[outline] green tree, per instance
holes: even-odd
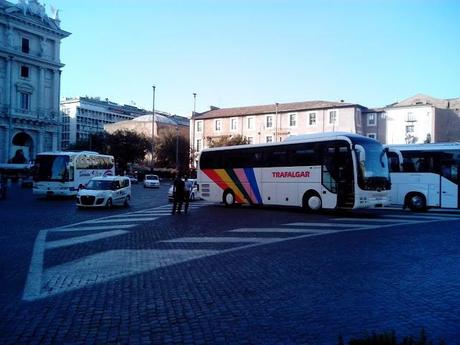
[[[143,161],[151,148],[151,143],[147,137],[134,131],[124,130],[119,130],[111,134],[107,134],[105,143],[106,145],[106,153],[114,156],[117,168],[120,173],[127,169],[129,163],[137,163]]]
[[[249,144],[248,139],[244,136],[237,134],[239,135],[224,135],[217,138],[213,138],[209,137],[207,138],[208,146],[212,148],[212,147],[231,146],[247,144]]]
[[[159,167],[168,168],[179,168],[183,173],[188,172],[190,155],[190,147],[189,140],[184,136],[179,134],[174,130],[173,129],[162,131],[156,140],[155,149],[155,165]],[[176,167],[176,148],[177,146],[178,160],[178,167]]]

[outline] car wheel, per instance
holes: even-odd
[[[124,207],[129,207],[130,203],[130,196],[128,195],[125,199],[124,203]]]
[[[112,200],[113,199],[109,198],[106,203],[106,207],[109,209],[112,208],[113,205]]]

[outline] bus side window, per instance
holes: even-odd
[[[402,170],[405,172],[415,172],[415,166],[413,162],[410,158],[404,158],[403,161],[402,166]]]
[[[400,172],[399,158],[396,152],[389,152],[387,153],[390,172]]]

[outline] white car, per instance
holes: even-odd
[[[198,187],[197,180],[195,179],[188,179],[192,186],[192,188],[190,192],[189,200],[192,201],[198,199],[199,199]],[[169,201],[173,201],[173,196],[174,184],[171,184],[168,191],[168,199]]]
[[[144,188],[159,188],[160,186],[160,180],[158,176],[156,175],[145,175],[144,184]]]
[[[77,205],[79,208],[86,207],[105,207],[110,208],[115,205],[122,205],[128,208],[131,197],[131,183],[129,178],[125,176],[107,176],[103,177],[96,177],[91,179],[84,188],[80,189],[77,194]]]

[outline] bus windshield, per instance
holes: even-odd
[[[35,170],[35,181],[69,181],[69,176],[67,167],[69,162],[69,156],[65,155],[38,155],[36,159]]]
[[[353,138],[353,142],[354,144],[356,157],[358,164],[358,184],[360,188],[365,190],[378,189],[390,189],[390,181],[387,156],[381,144],[372,140]]]
[[[107,181],[95,180],[90,180],[86,186],[86,189],[91,190],[114,190],[116,186],[116,182],[114,181]]]

